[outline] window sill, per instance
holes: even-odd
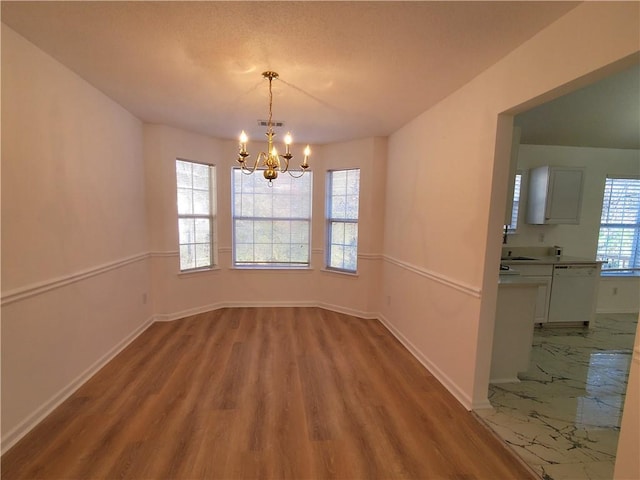
[[[271,266],[233,266],[228,268],[229,270],[248,271],[253,272],[268,271],[272,272],[276,271],[287,272],[310,272],[314,270],[312,267],[295,267],[285,266],[281,267]]]
[[[602,270],[600,276],[603,278],[621,278],[627,277],[629,278],[640,277],[640,271],[610,271]]]
[[[330,269],[326,268],[323,268],[319,270],[322,272],[334,274],[342,275],[350,277],[359,277],[359,273],[355,272],[351,272],[339,270]]]
[[[208,273],[216,272],[222,270],[219,266],[204,268],[182,271],[177,274],[179,278],[186,278],[203,274]]]

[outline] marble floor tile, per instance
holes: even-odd
[[[493,408],[476,410],[477,415],[514,449],[518,455],[546,480],[612,479],[620,424],[638,315],[626,314],[597,315],[593,328],[544,328],[535,330],[530,366],[527,372],[519,374],[520,382],[492,384],[489,389],[489,399]]]

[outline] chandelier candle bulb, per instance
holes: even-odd
[[[244,130],[243,130],[240,135],[240,152],[242,153],[246,153],[246,146],[248,141],[248,137],[245,132]]]
[[[284,140],[286,147],[286,154],[290,154],[290,146],[292,142],[292,137],[289,131],[287,133],[285,136]]]
[[[308,157],[309,157],[311,153],[310,147],[308,144],[304,150],[304,157],[303,162],[301,166],[304,168],[307,168],[308,166]]]

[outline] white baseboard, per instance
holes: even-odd
[[[154,321],[164,322],[173,321],[190,316],[208,312],[224,308],[260,307],[311,307],[320,306],[315,302],[306,301],[292,302],[274,302],[221,302],[205,305],[167,314],[158,314],[154,315]]]
[[[317,307],[343,314],[349,315],[360,318],[369,319],[379,319],[379,314],[370,312],[365,312],[340,306],[323,302],[319,302],[314,305]]]
[[[316,307],[361,318],[370,319],[378,319],[378,313],[365,312],[340,306],[322,302],[305,301],[283,302],[278,301],[268,302],[248,302],[221,302],[205,305],[168,314],[158,314],[154,315],[154,321],[164,322],[173,321],[190,316],[225,308],[260,307]]]
[[[143,332],[153,323],[153,317],[150,317],[142,324],[78,376],[55,394],[30,415],[2,437],[1,442],[1,454],[3,454],[14,445],[56,408],[69,397],[98,371],[138,337]]]
[[[407,349],[429,372],[433,374],[440,383],[468,410],[475,408],[483,408],[484,402],[475,405],[468,396],[457,384],[440,369],[422,352],[411,342],[392,324],[381,314],[377,317],[381,322]]]
[[[494,379],[490,379],[489,383],[492,384],[516,383],[520,383],[522,381],[516,376],[514,377],[498,378]]]

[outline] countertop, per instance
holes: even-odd
[[[533,260],[519,260],[505,259],[506,257],[500,260],[502,264],[513,265],[525,265],[529,264],[538,265],[572,264],[601,264],[605,262],[587,258],[562,255],[563,256],[545,256],[537,257]]]
[[[537,287],[541,285],[545,285],[546,281],[539,280],[533,279],[538,277],[533,277],[521,276],[518,274],[500,274],[499,279],[498,286],[519,287]]]

